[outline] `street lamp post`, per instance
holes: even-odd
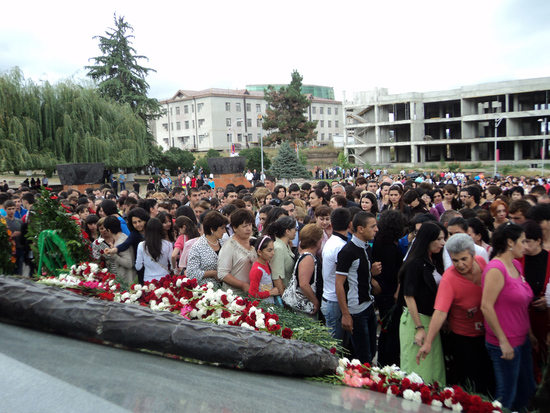
[[[239,122],[243,122],[243,119],[241,118],[237,118],[236,120],[231,123],[231,125],[230,129],[232,133],[232,140],[231,145],[235,144],[235,136],[234,125]],[[232,149],[230,146],[230,154],[231,156],[231,151]]]
[[[497,147],[498,127],[503,119],[503,117],[502,117],[495,119],[495,131],[494,150],[494,175],[496,178],[497,174],[497,165],[498,159],[497,155],[498,151]]]
[[[539,122],[541,122],[541,127],[543,131],[543,136],[541,154],[541,176],[545,175],[544,174],[544,170],[546,153],[546,138],[548,127],[548,118],[545,117],[544,119],[538,119]]]
[[[261,170],[260,179],[263,183],[264,181],[264,166],[263,147],[263,137],[262,133],[260,133],[260,137],[261,153]],[[262,120],[263,118],[262,114],[259,114],[258,113],[257,118],[261,125]]]

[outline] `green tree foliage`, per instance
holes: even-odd
[[[261,171],[261,147],[255,147],[250,149],[244,149],[239,152],[239,156],[243,156],[247,158],[246,165],[246,169]],[[268,156],[264,150],[264,172],[270,169],[272,164],[271,160]]]
[[[353,167],[353,166],[349,161],[348,157],[343,153],[345,152],[341,152],[338,154],[338,158],[337,162],[339,166],[345,169],[349,169]]]
[[[271,168],[270,172],[278,178],[289,179],[304,178],[308,178],[312,175],[301,162],[299,162],[296,152],[292,148],[289,143],[285,141],[282,143],[277,156],[273,158],[273,165]]]
[[[144,59],[149,60],[144,56],[138,55],[135,49],[131,46],[134,36],[127,33],[133,31],[132,26],[124,21],[124,17],[118,17],[114,14],[115,28],[109,28],[105,36],[95,36],[94,39],[99,39],[99,46],[102,56],[94,57],[95,65],[84,67],[90,71],[86,75],[98,82],[98,86],[101,96],[110,98],[117,102],[127,104],[145,121],[160,117],[160,107],[157,100],[146,96],[149,86],[145,79],[149,72],[155,72],[154,69],[143,67],[138,64],[138,60]]]
[[[162,158],[160,164],[162,167],[170,170],[172,174],[180,167],[184,171],[188,171],[192,170],[195,161],[195,157],[191,152],[182,150],[181,148],[173,147],[163,153]]]
[[[105,162],[107,167],[141,167],[149,162],[150,139],[145,122],[134,113],[130,107],[101,97],[97,89],[65,81],[52,85],[47,82],[38,85],[30,81],[26,81],[21,71],[17,67],[11,71],[0,74],[0,171],[17,171],[25,169],[36,169],[53,170],[57,164],[68,163]]]
[[[283,87],[277,90],[273,86],[269,85],[265,95],[265,99],[268,104],[266,115],[262,124],[263,129],[271,132],[264,142],[268,145],[275,143],[280,143],[288,140],[294,142],[306,142],[315,139],[316,135],[315,129],[317,121],[308,121],[304,113],[311,103],[309,99],[301,92],[303,77],[295,70],[292,74],[292,80],[288,87]]]

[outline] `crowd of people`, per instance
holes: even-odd
[[[550,208],[549,185],[544,178],[515,177],[488,179],[449,173],[433,174],[410,179],[402,175],[391,176],[378,170],[374,173],[360,170],[351,178],[283,186],[270,176],[248,188],[241,185],[222,188],[211,185],[189,186],[180,180],[172,186],[145,192],[121,190],[117,195],[109,185],[80,192],[71,188],[58,194],[59,200],[77,216],[98,260],[104,261],[108,268],[129,283],[155,280],[169,273],[180,274],[249,297],[292,308],[305,316],[321,321],[362,363],[397,364],[405,371],[418,373],[426,382],[457,384],[499,398],[506,408],[524,409],[539,380],[548,352],[550,297]],[[25,256],[20,226],[32,218],[35,191],[25,186],[18,190],[0,193],[0,214],[5,215],[17,245],[18,274]]]

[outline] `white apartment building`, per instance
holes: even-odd
[[[159,102],[164,111],[164,116],[151,122],[150,128],[158,144],[164,151],[174,146],[184,150],[205,151],[212,148],[218,150],[229,150],[234,142],[237,150],[260,145],[260,139],[266,136],[266,131],[261,128],[262,117],[265,116],[267,103],[263,98],[264,94],[260,91],[213,89],[198,91],[179,90],[173,97]],[[343,128],[343,119],[342,102],[308,95],[312,103],[306,114],[309,120],[318,120],[317,133],[317,141],[318,145],[327,144],[333,140],[333,136],[342,134]]]
[[[345,105],[346,119],[345,129],[347,148],[358,164],[386,165],[391,163],[414,164],[428,162],[451,161],[493,161],[495,157],[495,142],[501,160],[510,161],[540,160],[547,132],[550,115],[550,77],[498,82],[465,86],[458,89],[420,93],[388,94],[388,90],[383,88],[356,94],[353,103]],[[548,158],[548,146],[545,144],[545,158]]]

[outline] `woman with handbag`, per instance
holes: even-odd
[[[315,224],[306,224],[300,232],[300,245],[302,253],[295,264],[293,274],[288,286],[282,298],[285,303],[294,309],[305,313],[316,319],[320,306],[320,301],[319,297],[322,293],[323,289],[322,280],[322,274],[320,266],[321,261],[317,259],[316,255],[321,246],[323,235],[323,230]]]
[[[171,273],[170,266],[170,261],[173,248],[172,244],[164,238],[164,233],[162,224],[160,220],[156,218],[151,218],[147,223],[145,227],[145,232],[144,241],[140,242],[138,246],[135,267],[138,271],[144,268],[144,281],[150,281],[159,279]]]

